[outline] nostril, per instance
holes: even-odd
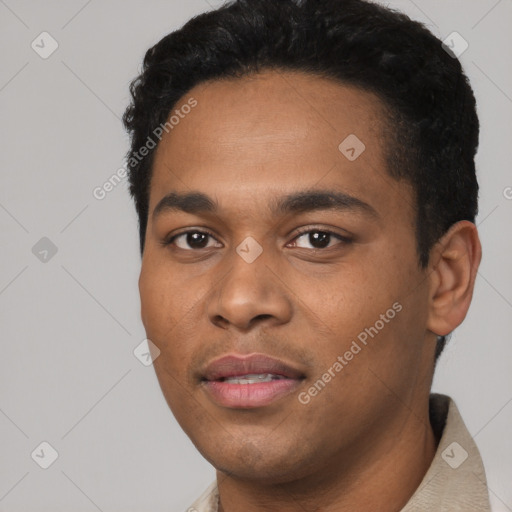
[[[227,329],[229,325],[229,321],[226,319],[221,315],[216,315],[212,317],[212,323],[219,327],[224,328],[222,329]]]
[[[268,314],[262,314],[257,316],[252,320],[265,320],[269,318],[272,318],[272,315]]]

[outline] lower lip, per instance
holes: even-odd
[[[301,381],[296,379],[279,379],[273,381],[250,384],[240,384],[218,381],[205,381],[205,388],[215,402],[224,407],[237,408],[252,408],[263,407],[292,392],[299,386]]]

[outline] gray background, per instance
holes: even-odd
[[[221,2],[201,0],[101,1],[56,1],[0,0],[0,110],[1,145],[0,220],[2,244],[0,274],[1,355],[0,360],[0,511],[176,511],[185,509],[215,476],[212,467],[203,460],[175,422],[163,398],[152,368],[144,366],[132,353],[145,337],[139,315],[137,280],[140,263],[135,213],[124,181],[100,201],[91,194],[122,166],[128,142],[119,120],[128,102],[128,84],[138,71],[145,49],[193,16]],[[437,368],[434,389],[453,396],[484,458],[494,511],[512,510],[512,342],[512,294],[511,239],[512,187],[510,143],[512,139],[511,0],[398,0],[387,3],[424,22],[442,39],[457,30],[470,45],[460,58],[476,92],[482,131],[477,162],[481,187],[479,226],[484,252],[470,314],[454,335]],[[60,46],[48,59],[42,59],[30,46],[43,30],[49,32]],[[30,455],[45,440],[60,454],[48,469],[42,469]],[[33,246],[45,236],[59,249],[42,261],[44,246]]]

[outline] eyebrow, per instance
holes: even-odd
[[[369,204],[360,199],[345,193],[336,191],[318,190],[314,189],[296,192],[282,197],[273,199],[270,205],[271,210],[274,215],[284,215],[293,213],[297,214],[306,212],[322,210],[332,210],[342,212],[351,212],[362,213],[375,218],[381,217],[377,211]],[[208,196],[200,192],[181,193],[171,192],[162,198],[155,207],[152,215],[153,219],[165,212],[172,211],[182,211],[190,214],[215,213],[219,211],[218,203]]]

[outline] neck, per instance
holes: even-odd
[[[420,484],[431,463],[436,451],[436,440],[429,420],[428,407],[421,411],[409,412],[405,417],[397,418],[387,431],[388,435],[376,432],[374,438],[346,453],[338,453],[319,471],[283,484],[262,483],[257,480],[241,480],[217,471],[217,479],[220,497],[219,512],[235,512],[241,510],[248,512],[294,512],[300,509],[328,512],[375,510],[383,512],[398,512],[404,507]],[[348,459],[350,463],[339,464]]]

